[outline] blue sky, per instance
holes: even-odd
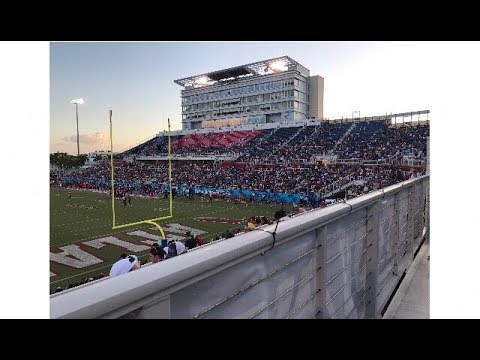
[[[431,90],[432,67],[428,65],[436,44],[380,42],[199,42],[85,43],[50,43],[50,152],[63,151],[76,155],[76,131],[75,108],[69,101],[73,98],[83,97],[86,103],[79,106],[80,153],[109,149],[108,110],[113,109],[114,133],[114,150],[123,150],[148,139],[166,128],[167,118],[171,118],[172,130],[181,129],[180,86],[172,82],[176,79],[284,55],[288,55],[310,69],[311,75],[322,75],[325,80],[324,115],[331,118],[351,115],[353,111],[360,111],[362,115],[430,109],[432,104]]]

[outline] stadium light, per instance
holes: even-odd
[[[76,116],[77,134],[77,156],[81,155],[80,154],[79,149],[79,137],[78,118],[78,105],[80,104],[84,104],[84,100],[81,98],[77,98],[79,99],[73,99],[69,102],[72,104],[75,104],[76,108]]]
[[[360,120],[360,111],[352,111],[352,121],[354,118],[354,114],[357,113]]]

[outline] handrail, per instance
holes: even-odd
[[[162,298],[203,279],[222,271],[261,253],[269,249],[272,244],[271,232],[275,229],[275,225],[269,225],[262,228],[266,231],[252,231],[208,246],[203,246],[195,251],[158,263],[143,267],[132,272],[100,282],[92,283],[82,287],[75,288],[51,295],[50,302],[50,310],[51,318],[116,318],[131,312],[145,305]],[[405,188],[428,179],[430,175],[426,175],[387,187],[350,200],[321,209],[316,209],[294,217],[287,221],[280,222],[276,231],[276,246],[281,244],[357,210],[370,205],[388,195],[392,195]]]

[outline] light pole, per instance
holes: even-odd
[[[78,104],[83,104],[84,102],[85,101],[81,98],[77,98],[79,99],[73,99],[69,102],[76,105],[76,116],[77,134],[77,156],[81,155],[80,154],[79,149],[79,137],[78,118]]]
[[[360,111],[352,111],[352,121],[354,118],[354,114],[357,113],[358,113],[359,120],[360,118]]]

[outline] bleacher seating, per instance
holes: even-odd
[[[357,122],[353,128],[351,123],[338,123],[324,122],[320,124],[308,125],[293,124],[289,127],[223,131],[215,131],[183,134],[178,132],[171,140],[173,154],[240,154],[237,160],[223,164],[212,161],[175,161],[172,166],[172,184],[177,185],[192,185],[224,189],[242,188],[261,191],[266,190],[290,193],[305,193],[316,192],[348,176],[363,177],[370,189],[387,184],[396,179],[399,164],[390,159],[407,153],[410,160],[426,159],[426,140],[429,134],[429,126],[418,126],[390,127],[383,121]],[[152,163],[136,161],[132,163],[118,163],[115,169],[115,177],[119,190],[158,197],[162,185],[167,183],[167,162]],[[70,186],[108,191],[110,185],[110,165],[106,162],[86,169],[77,170],[62,180]],[[168,137],[159,136],[125,152],[123,156],[153,156],[167,153]],[[336,159],[333,163],[323,165],[315,162],[315,155],[329,154]],[[401,169],[406,177],[425,172],[425,168],[408,168]],[[380,161],[372,168],[372,161]],[[356,162],[347,164],[351,160]]]

